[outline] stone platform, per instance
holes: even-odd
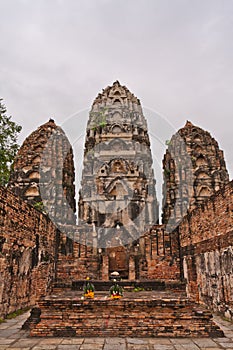
[[[186,293],[186,284],[187,283],[175,280],[166,281],[156,279],[158,280],[131,280],[133,281],[125,280],[121,280],[116,282],[126,290],[132,290],[135,288],[142,288],[143,290],[156,291],[168,291]],[[109,280],[110,281],[95,280],[94,282],[95,290],[100,291],[109,291],[109,290],[113,283],[113,281]],[[70,287],[73,290],[78,290],[82,291],[85,280],[79,280],[77,281],[73,281]],[[54,283],[54,289],[56,288],[58,289],[62,287],[64,291],[65,284]]]
[[[84,337],[66,338],[68,337],[30,337],[29,332],[21,329],[29,315],[28,311],[27,313],[19,316],[13,319],[7,320],[3,323],[0,323],[0,349],[3,350],[208,350],[228,350],[233,349],[233,323],[224,320],[218,316],[214,315],[214,320],[224,332],[224,337],[218,338],[163,338],[157,338],[153,337],[141,338],[123,337],[125,338],[113,337],[92,337],[88,334]]]
[[[109,299],[107,293],[101,292],[96,292],[94,300],[82,300],[82,292],[70,290],[58,295],[52,294],[39,302],[39,307],[41,311],[40,322],[31,329],[31,336],[52,337],[83,337],[87,335],[94,337],[189,337],[222,337],[223,333],[217,325],[213,322],[211,313],[199,305],[191,302],[182,294],[160,291],[125,292],[123,298],[116,300]]]

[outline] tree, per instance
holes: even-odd
[[[2,99],[0,99],[0,185],[5,186],[8,182],[10,174],[11,167],[17,152],[19,148],[17,141],[18,135],[22,128],[22,127],[17,124],[11,120],[11,118],[6,115],[7,110],[2,102]]]

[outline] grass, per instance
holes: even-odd
[[[20,315],[21,315],[29,310],[31,308],[24,308],[22,309],[16,310],[16,311],[11,313],[6,316],[6,319],[11,320],[9,319],[13,319]],[[4,323],[4,320],[3,321]]]
[[[146,290],[142,287],[135,287],[133,290],[133,292],[138,292]]]
[[[220,315],[223,321],[228,321],[226,322],[232,323],[233,321],[230,319],[224,316]]]

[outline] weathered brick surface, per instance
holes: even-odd
[[[26,306],[35,304],[38,300],[48,294],[54,281],[58,283],[65,282],[71,285],[72,281],[84,279],[88,276],[97,280],[108,281],[112,271],[119,271],[121,277],[130,281],[146,281],[150,280],[173,281],[179,280],[183,274],[187,281],[188,296],[203,303],[233,319],[233,198],[233,182],[227,184],[228,176],[222,152],[211,135],[188,122],[179,132],[185,143],[185,150],[175,142],[175,148],[182,159],[187,152],[191,167],[182,172],[173,161],[172,154],[167,153],[164,160],[166,195],[163,223],[175,227],[186,211],[189,197],[191,209],[197,208],[185,217],[175,232],[167,231],[165,225],[153,225],[153,213],[157,211],[156,195],[147,196],[153,177],[153,173],[148,173],[146,186],[134,185],[134,205],[142,197],[148,205],[140,222],[136,220],[138,213],[137,206],[127,207],[128,213],[122,211],[121,218],[113,216],[108,218],[111,222],[111,227],[120,226],[119,233],[127,223],[128,217],[135,220],[132,230],[137,228],[139,234],[133,242],[116,246],[113,241],[120,238],[114,234],[110,245],[98,245],[96,229],[105,223],[110,224],[101,215],[97,218],[95,210],[89,211],[81,201],[79,207],[82,220],[79,227],[75,227],[74,170],[72,151],[69,143],[62,130],[51,119],[26,139],[17,156],[9,185],[14,193],[20,195],[22,200],[4,188],[0,188],[0,316]],[[98,145],[100,135],[117,139],[130,133],[137,145],[137,152],[144,143],[149,147],[147,130],[127,128],[121,124],[121,133],[114,136],[106,124],[104,134],[102,127],[95,130],[90,127],[88,133],[89,151],[95,146],[91,143],[95,138]],[[51,177],[55,180],[54,194],[51,198],[49,187],[45,186],[46,197],[51,206],[56,203],[55,213],[50,215],[59,223],[60,233],[46,216],[27,204],[42,201],[39,183],[48,184]],[[56,131],[57,136],[48,148],[48,162],[46,167],[41,163],[42,155],[50,137]],[[189,177],[190,171],[195,181],[179,190],[179,185]],[[101,171],[97,188],[102,197],[104,188],[102,181],[105,176]],[[136,173],[140,178],[137,168],[133,169],[126,177],[136,181]],[[86,162],[84,178],[92,174],[91,163]],[[116,152],[110,148],[105,150],[111,157],[105,161],[112,165],[110,158],[116,157]],[[120,174],[120,166],[125,162],[119,162],[112,167],[113,174]],[[141,114],[140,104],[135,99],[139,113],[134,116],[139,118]],[[64,215],[68,203],[72,209],[69,215]],[[131,152],[132,145],[128,144],[129,149],[133,162],[135,157]],[[139,167],[144,167],[148,162],[142,162]],[[210,197],[217,189],[221,189],[214,196]],[[148,148],[148,160],[151,153]],[[116,81],[116,92],[119,87]],[[95,102],[99,103],[100,95]],[[80,226],[86,221],[85,227]],[[44,171],[46,176],[41,178]],[[39,172],[42,165],[43,172]],[[134,335],[133,331],[127,335]],[[204,202],[209,196],[210,200]]]
[[[49,121],[41,126],[27,137],[20,148],[14,162],[8,186],[14,193],[30,204],[34,205],[39,203],[42,209],[42,199],[43,201],[43,207],[58,224],[66,223],[75,224],[75,214],[76,206],[75,201],[74,170],[73,153],[70,143],[63,130],[55,124],[54,120],[50,119]]]
[[[220,190],[216,195],[211,197],[208,201],[195,210],[188,214],[183,220],[179,227],[181,247],[181,251],[183,256],[184,276],[187,280],[188,284],[188,295],[207,304],[213,309],[222,313],[227,317],[233,319],[233,219],[233,182],[231,181],[225,188]]]
[[[173,228],[179,223],[187,212],[187,208],[194,209],[217,191],[225,186],[229,182],[229,178],[222,150],[220,150],[217,141],[206,131],[194,125],[188,120],[186,125],[177,132],[171,139],[163,161],[164,177],[164,181],[163,192],[164,196],[163,209],[163,222]]]
[[[195,304],[190,302],[185,298],[174,296],[154,296],[148,294],[146,298],[140,296],[136,297],[127,296],[117,300],[110,300],[100,296],[93,300],[81,300],[80,296],[68,297],[51,296],[38,303],[41,309],[40,322],[31,331],[32,336],[73,336],[81,337],[89,334],[94,337],[103,336],[111,337],[120,336],[146,337],[150,336],[155,337],[176,337],[183,336],[187,337],[214,336],[216,337],[223,336],[223,332],[212,322],[212,317],[210,312]]]
[[[3,316],[18,309],[32,305],[41,297],[47,294],[52,282],[54,279],[54,271],[56,256],[56,246],[55,246],[57,230],[47,217],[23,201],[8,190],[4,188],[0,187],[0,316]]]
[[[41,213],[8,190],[1,187],[0,192],[0,275],[1,282],[0,287],[0,314],[4,315],[17,309],[34,304],[41,297],[47,294],[53,281],[70,281],[84,279],[88,276],[98,280],[108,280],[111,266],[110,256],[111,252],[107,250],[97,251],[92,245],[86,246],[75,241],[63,234],[59,233],[47,216]],[[170,237],[158,224],[140,238],[139,243],[126,249],[126,256],[130,257],[131,280],[140,279],[144,280],[148,279],[177,280],[180,276],[178,252],[176,237]],[[126,259],[126,268],[129,268],[129,261]]]
[[[64,240],[64,245],[63,254],[59,254],[57,266],[57,281],[63,281],[72,282],[73,280],[84,279],[88,276],[97,280],[109,280],[111,271],[119,271],[122,277],[131,280],[148,280],[146,279],[176,280],[180,280],[180,265],[178,241],[177,234],[170,234],[164,230],[164,226],[160,225],[155,225],[147,232],[134,244],[124,247],[124,246],[109,248],[98,250],[93,247],[93,242],[89,238],[89,245],[87,246],[74,241],[70,251],[65,252],[65,246],[67,246],[66,236],[63,236]],[[81,232],[76,231],[75,238],[82,242]]]
[[[156,225],[151,229],[149,233],[144,236],[144,245],[145,255],[141,257],[139,261],[140,265],[139,267],[140,279],[151,279],[174,280],[180,280],[180,267],[179,252],[177,235],[175,234],[166,232],[163,225]]]
[[[115,241],[115,228],[118,223],[119,229],[118,238],[125,246],[133,237],[137,238],[145,229],[145,225],[157,223],[159,215],[155,189],[154,174],[152,168],[152,157],[147,125],[139,99],[130,92],[126,86],[123,86],[116,80],[112,86],[106,87],[94,100],[87,125],[81,186],[79,201],[79,223],[86,224],[96,223],[96,232],[100,235],[99,246],[106,247],[106,242],[101,235],[107,237],[107,241]]]

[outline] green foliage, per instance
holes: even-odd
[[[142,287],[135,287],[133,290],[133,292],[137,292],[144,291],[144,288]]]
[[[123,296],[123,288],[120,286],[115,282],[116,283],[112,286],[111,287],[109,291],[110,296],[114,296],[116,295]]]
[[[106,121],[101,121],[99,124],[99,126],[104,127],[107,125]]]
[[[107,115],[105,114],[106,110],[104,107],[103,109],[96,114],[97,113],[94,113],[94,117],[93,119],[95,120],[95,124],[92,129],[95,130],[99,127],[103,127],[102,128],[106,126],[107,124],[107,120],[106,122]]]
[[[84,287],[83,285],[83,289],[84,293],[93,292],[95,291],[94,285],[89,281],[90,282],[85,282]]]
[[[0,185],[5,186],[9,179],[11,167],[15,157],[19,148],[17,141],[18,135],[22,128],[22,127],[17,124],[11,120],[11,117],[6,116],[6,109],[3,103],[1,98],[0,100],[0,161],[1,159],[0,166]]]
[[[43,213],[46,213],[44,205],[42,201],[40,202],[38,202],[33,205],[34,207],[34,208]]]
[[[5,320],[1,318],[0,319],[0,324],[5,322]]]
[[[24,309],[19,309],[14,312],[11,313],[6,316],[6,319],[12,319],[17,317],[18,316],[23,314],[29,310],[31,308],[22,308]],[[3,321],[4,323],[4,320]]]
[[[164,175],[167,177],[169,177],[170,173],[170,170],[168,168],[164,168]]]
[[[232,324],[232,320],[226,317],[221,315],[220,313],[219,315],[222,319],[223,320],[229,322],[231,324]]]
[[[191,159],[193,163],[197,160],[196,159],[194,156],[191,156]]]

